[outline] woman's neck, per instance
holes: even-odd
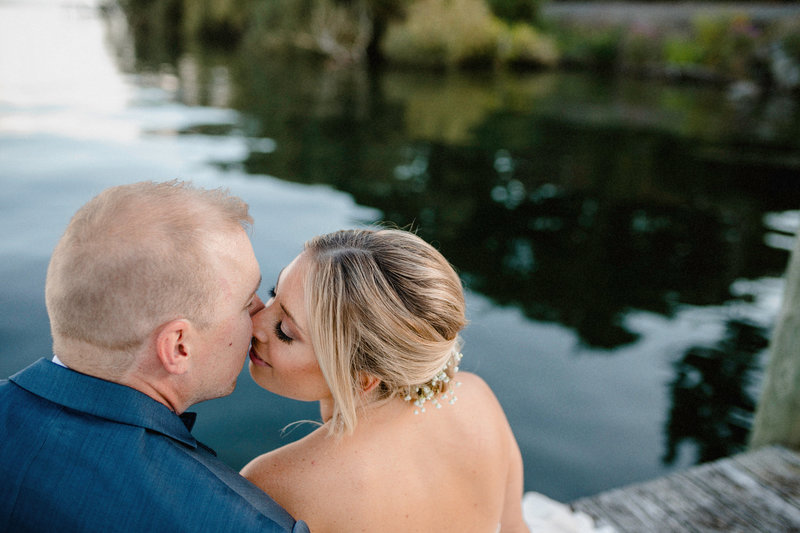
[[[334,403],[332,398],[327,398],[319,401],[319,405],[321,418],[323,423],[327,423],[331,419],[333,415],[333,411]]]
[[[396,420],[397,416],[405,413],[409,414],[413,413],[412,405],[405,401],[400,396],[394,396],[388,399],[373,401],[359,407],[357,411],[357,424],[360,425],[369,421],[378,421],[384,418],[392,420]],[[319,405],[321,418],[323,423],[329,422],[333,416],[334,406],[334,402],[332,398],[320,400]]]

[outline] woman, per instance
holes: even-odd
[[[364,531],[528,532],[521,511],[523,481],[521,453],[501,407],[488,386],[476,375],[458,371],[460,331],[466,324],[463,291],[458,276],[440,253],[415,235],[399,230],[347,230],[313,238],[298,257],[282,271],[267,306],[254,317],[254,337],[250,354],[250,374],[261,387],[296,400],[319,401],[323,425],[304,438],[252,460],[241,473],[272,496],[294,516],[302,517],[314,533]]]

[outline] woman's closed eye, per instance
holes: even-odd
[[[275,333],[278,339],[283,342],[290,344],[294,339],[289,336],[283,331],[282,326],[282,322],[280,321],[275,324]]]

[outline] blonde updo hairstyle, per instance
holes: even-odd
[[[456,357],[460,343],[459,333],[466,324],[464,295],[460,279],[445,258],[429,244],[412,233],[393,229],[368,230],[360,229],[340,231],[316,237],[306,244],[304,253],[307,259],[305,294],[311,341],[320,367],[334,400],[330,432],[336,434],[352,433],[356,425],[358,408],[366,402],[382,401],[397,396],[405,397],[410,391],[429,382],[443,370],[452,377],[454,365],[447,366]],[[368,396],[364,394],[363,376],[380,379],[378,386]]]

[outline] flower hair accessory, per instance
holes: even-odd
[[[412,402],[415,406],[414,414],[419,414],[419,412],[425,412],[425,402],[430,401],[438,408],[442,408],[439,399],[445,400],[449,398],[449,403],[452,404],[457,400],[455,393],[449,385],[453,377],[459,370],[458,365],[464,354],[455,351],[445,366],[441,368],[433,378],[426,382],[420,385],[410,387],[404,399],[407,402]],[[460,386],[461,382],[455,382],[454,386]]]

